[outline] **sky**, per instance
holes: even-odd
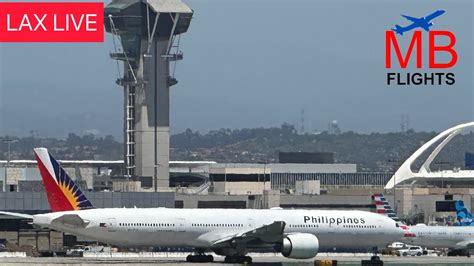
[[[182,35],[180,44],[185,58],[177,64],[176,75],[179,83],[171,88],[171,132],[176,133],[188,128],[205,132],[213,129],[279,126],[286,121],[301,129],[302,110],[304,110],[304,127],[307,132],[326,130],[330,121],[337,120],[342,131],[352,130],[360,133],[400,131],[401,115],[409,115],[411,127],[418,131],[439,131],[459,123],[474,120],[473,66],[473,5],[471,1],[305,0],[186,0],[195,13],[188,32]],[[109,58],[109,53],[114,50],[111,36],[107,33],[105,43],[0,43],[0,135],[9,134],[19,136],[29,135],[33,129],[40,136],[64,137],[69,132],[80,134],[89,132],[120,137],[122,133],[123,90],[114,83],[118,75],[115,61]],[[433,29],[450,30],[456,34],[457,40],[455,48],[459,56],[456,67],[448,71],[456,74],[456,84],[452,86],[387,86],[385,82],[385,31],[399,24],[403,26],[410,23],[399,14],[422,17],[439,9],[447,10],[445,14],[434,20]],[[427,51],[427,33],[423,33],[423,51]],[[406,45],[410,39],[399,37],[401,45]],[[419,71],[410,64],[409,69],[413,72]],[[425,52],[423,62],[429,60]]]

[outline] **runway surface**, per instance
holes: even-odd
[[[185,262],[185,258],[156,258],[137,257],[129,258],[93,258],[89,257],[85,258],[46,258],[19,257],[15,258],[1,258],[1,265],[92,265],[115,265],[113,266],[122,265],[190,265],[230,265],[223,263],[223,257],[217,257],[215,263],[205,263],[195,264]],[[380,258],[384,261],[384,265],[436,265],[440,266],[451,265],[474,265],[474,258],[458,257],[438,257],[434,256],[412,257],[405,257],[383,256]],[[318,255],[315,259],[307,260],[293,260],[277,256],[271,257],[254,257],[254,265],[286,265],[290,266],[303,265],[314,265],[314,260],[338,260],[338,265],[361,265],[361,259],[369,259],[369,257],[349,256],[345,256],[339,257],[335,256],[327,257],[320,257]]]

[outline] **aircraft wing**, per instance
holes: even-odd
[[[10,212],[0,211],[0,215],[8,216],[13,218],[20,219],[33,219],[33,215],[32,215],[17,213]]]
[[[443,10],[438,10],[433,13],[425,17],[426,20],[429,21],[439,16],[440,16],[446,12]]]
[[[259,244],[271,244],[281,242],[284,236],[283,232],[286,225],[286,223],[282,221],[275,221],[273,223],[256,228],[246,231],[230,234],[226,236],[219,236],[221,237],[212,241],[211,248],[223,247],[228,246],[239,246],[246,245],[250,243]]]
[[[421,19],[419,18],[409,16],[405,15],[400,15],[403,17],[407,19],[408,20],[413,21],[411,22],[416,23],[420,22]]]
[[[76,227],[85,228],[90,222],[81,218],[79,215],[75,214],[64,214],[52,220],[51,223],[54,224],[71,227]]]

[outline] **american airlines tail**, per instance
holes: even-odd
[[[400,228],[404,231],[404,237],[410,238],[412,237],[416,237],[414,233],[410,231],[410,227],[403,223],[396,214],[395,212],[389,203],[386,199],[383,194],[373,194],[371,197],[374,202],[375,202],[376,210],[377,213],[387,216],[399,224]]]
[[[372,199],[375,203],[376,208],[376,212],[380,214],[383,214],[391,218],[398,223],[401,223],[401,221],[398,217],[395,212],[386,199],[383,195],[384,194],[373,194],[371,197]]]
[[[89,209],[93,208],[93,206],[73,180],[68,175],[55,159],[51,156],[46,148],[36,148],[34,151],[40,173],[42,177],[43,183],[52,212],[67,211]]]

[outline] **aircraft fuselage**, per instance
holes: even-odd
[[[403,232],[392,219],[385,216],[373,213],[360,211],[302,210],[288,210],[274,209],[266,210],[212,209],[169,209],[163,208],[141,209],[113,208],[109,209],[95,209],[76,211],[59,212],[35,215],[33,222],[38,225],[103,242],[121,246],[181,246],[205,248],[210,246],[215,239],[228,236],[232,232],[237,234],[244,231],[270,224],[276,221],[282,221],[286,223],[284,234],[301,233],[308,233],[313,234],[319,239],[320,247],[324,248],[345,247],[384,247],[390,243],[400,240],[403,236]],[[53,220],[66,214],[78,215],[87,224],[81,225],[73,225]]]

